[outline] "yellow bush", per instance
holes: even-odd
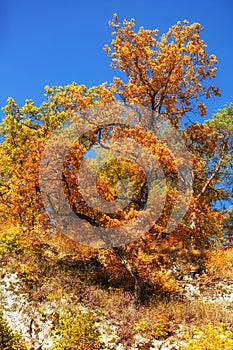
[[[144,333],[148,328],[148,326],[146,320],[142,320],[144,319],[140,320],[140,321],[135,323],[133,328],[135,332],[140,333]]]
[[[145,333],[152,336],[153,338],[158,339],[166,339],[171,333],[171,326],[166,315],[164,313],[160,314],[156,311],[154,311],[147,315],[147,319],[142,318],[140,321],[134,323],[134,325],[133,330],[137,333]]]
[[[55,341],[54,346],[49,350],[97,350],[100,348],[99,337],[99,333],[98,329],[90,312],[82,312],[77,308],[75,308],[71,311],[67,311],[60,316],[58,323],[56,328],[60,337]]]
[[[152,327],[151,334],[155,339],[159,339],[160,340],[168,338],[168,337],[171,333],[170,325],[167,319],[166,315],[157,315]]]
[[[0,253],[13,252],[14,252],[18,253],[22,251],[22,248],[19,242],[19,231],[16,227],[12,226],[5,226],[5,225],[1,227],[0,234]]]
[[[199,327],[195,327],[187,334],[186,339],[187,344],[180,347],[180,349],[191,350],[233,350],[233,333],[230,331],[225,329],[223,323],[213,324],[209,321],[207,322]]]
[[[11,224],[7,224],[7,223],[3,225],[2,225],[0,229],[0,253],[4,253],[8,252],[19,253],[27,252],[36,251],[38,247],[38,237],[34,234],[36,233],[31,233],[27,230],[23,230],[18,226]]]

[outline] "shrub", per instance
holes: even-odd
[[[165,314],[157,315],[159,314],[155,313],[152,315],[147,315],[147,320],[143,318],[139,321],[134,323],[134,325],[133,330],[137,333],[141,333],[145,334],[146,332],[149,336],[149,334],[154,338],[160,340],[166,339],[170,336],[172,332],[171,330],[171,326]]]
[[[187,335],[186,340],[187,344],[182,346],[181,345],[181,349],[190,350],[233,350],[233,333],[225,328],[223,323],[213,324],[209,321],[208,321],[199,327],[194,327]]]
[[[142,318],[139,322],[135,322],[134,327],[135,328],[133,328],[136,333],[143,333],[148,330],[148,328],[147,321],[143,319]]]
[[[70,311],[70,310],[60,315],[56,329],[58,333],[59,337],[54,343],[54,346],[49,350],[95,350],[99,349],[100,345],[99,340],[99,332],[92,315],[90,312],[82,312],[77,308],[73,309],[75,310]]]
[[[19,253],[22,252],[22,248],[20,244],[19,243],[19,231],[14,226],[6,227],[5,226],[1,228],[0,233],[0,253],[4,253],[9,252]]]
[[[171,328],[167,318],[166,315],[162,314],[160,315],[156,315],[155,320],[152,327],[151,331],[151,335],[156,339],[162,340],[168,338],[171,334]]]
[[[158,322],[154,324],[153,329],[151,332],[151,335],[156,339],[161,340],[165,339],[169,337],[171,333],[168,325],[163,323],[164,322]]]

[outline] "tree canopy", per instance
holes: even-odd
[[[1,125],[1,133],[4,137],[1,147],[0,174],[0,221],[20,227],[25,240],[29,233],[46,240],[56,229],[56,220],[60,220],[57,228],[66,233],[67,217],[78,218],[84,223],[81,232],[87,245],[89,234],[91,242],[96,232],[93,228],[104,229],[96,240],[96,249],[100,239],[105,242],[106,254],[110,262],[114,255],[135,280],[135,298],[140,300],[143,282],[157,283],[153,268],[157,263],[157,242],[163,238],[169,246],[190,247],[206,249],[224,240],[230,219],[229,202],[232,206],[232,105],[228,104],[215,113],[213,117],[204,123],[195,122],[185,127],[181,120],[184,116],[193,112],[203,116],[207,114],[204,99],[219,95],[221,91],[210,82],[215,76],[217,61],[215,55],[208,55],[204,41],[200,38],[202,29],[199,23],[179,22],[159,38],[157,30],[148,30],[141,27],[136,33],[134,20],[120,22],[116,14],[110,24],[114,29],[112,44],[104,46],[112,61],[111,66],[126,75],[114,78],[112,83],[89,88],[75,83],[65,86],[45,87],[45,101],[38,108],[32,100],[26,100],[24,106],[19,107],[11,97],[4,108],[5,117]],[[179,199],[180,211],[183,211],[179,195],[182,187],[190,190],[188,206],[176,223],[171,233],[166,228]],[[148,228],[138,235],[130,226],[147,208],[151,200],[156,198],[157,204],[149,213],[148,220],[152,220]],[[176,134],[182,139],[192,167],[190,174],[179,169],[189,162],[180,148],[178,157],[164,140],[173,139]],[[110,207],[116,201],[118,206],[116,211],[98,209],[98,196]],[[46,177],[46,194],[42,193],[40,178],[42,159]],[[120,227],[121,239],[112,241],[106,233]],[[87,161],[85,172],[81,174],[81,166],[86,157]],[[65,215],[62,201],[63,196],[68,201]],[[138,150],[136,156],[130,156],[131,147]],[[91,149],[98,149],[98,157],[91,155]],[[93,182],[97,191],[84,185]],[[121,241],[123,236],[128,236],[131,230],[130,240]],[[73,234],[74,244],[81,241]],[[159,207],[156,219],[151,219],[156,211]],[[44,153],[49,146],[52,154]],[[91,178],[92,171],[95,176],[96,184]],[[78,138],[73,136],[79,127]],[[69,137],[72,142],[64,144]],[[136,158],[140,152],[141,159]]]

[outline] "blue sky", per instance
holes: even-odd
[[[233,51],[233,23],[232,19],[233,7],[233,0],[198,0],[194,1],[180,0],[147,0],[143,1],[135,0],[84,1],[72,0],[0,0],[0,45],[1,49],[0,62],[1,75],[0,82],[0,107],[5,106],[7,97],[13,97],[21,107],[25,99],[33,99],[38,106],[43,101],[44,85],[66,85],[74,81],[89,87],[106,81],[110,82],[113,76],[117,74],[110,66],[110,62],[102,48],[107,43],[111,42],[111,29],[108,25],[108,20],[112,19],[113,13],[118,13],[119,19],[126,18],[135,18],[137,25],[150,29],[158,28],[161,34],[179,20],[187,19],[191,22],[199,22],[205,29],[201,36],[206,41],[208,54],[215,53],[219,62],[215,85],[221,88],[222,98],[215,98],[208,102],[208,118],[210,118],[213,111],[228,102],[233,101],[232,91],[233,73],[232,63]]]

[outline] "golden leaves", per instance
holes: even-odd
[[[200,114],[201,116],[205,116],[206,114],[206,107],[201,101],[198,105],[198,110],[199,108]]]
[[[200,33],[203,29],[198,22],[190,25],[188,21],[179,22],[170,28],[167,33],[163,34],[160,39],[157,40],[158,30],[146,30],[141,26],[137,32],[134,30],[135,22],[133,18],[131,21],[124,20],[122,25],[118,20],[115,14],[114,16],[115,20],[111,21],[110,25],[116,29],[113,33],[114,38],[111,43],[112,47],[105,45],[105,49],[112,60],[112,67],[125,73],[128,78],[128,82],[124,82],[119,78],[114,78],[111,88],[113,92],[119,94],[123,101],[127,103],[133,102],[142,104],[156,110],[165,115],[175,124],[187,112],[191,110],[190,104],[192,100],[198,101],[203,92],[207,98],[219,95],[219,89],[207,86],[203,82],[208,79],[213,79],[215,75],[217,61],[215,55],[208,56],[206,52],[206,46],[200,38]],[[202,104],[198,105],[198,110],[201,115],[205,115],[205,109],[203,101]]]

